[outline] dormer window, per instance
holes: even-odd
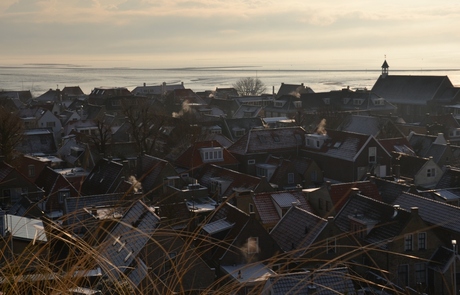
[[[361,105],[364,101],[364,99],[353,99],[353,105]]]
[[[201,153],[202,161],[205,162],[214,162],[223,161],[223,148],[221,147],[216,147],[212,148],[203,148],[201,149]]]
[[[302,106],[302,102],[300,101],[294,101],[293,103],[295,108],[301,108]]]
[[[233,130],[235,137],[240,137],[244,135],[246,131],[244,128],[233,128]]]
[[[117,99],[116,100],[112,100],[111,103],[112,106],[121,106],[121,100]]]
[[[346,104],[344,105],[348,104],[349,100],[350,102],[350,98],[346,97],[347,98],[343,98],[343,104]]]
[[[384,105],[385,103],[384,99],[380,98],[376,99],[373,100],[374,105]]]
[[[266,177],[269,181],[277,167],[273,165],[267,164],[257,164],[256,167],[256,175],[259,177]]]
[[[283,107],[284,103],[284,101],[274,101],[274,107],[280,108]]]
[[[320,149],[323,145],[326,139],[328,138],[327,135],[319,134],[307,134],[305,138],[306,140],[306,146],[309,147],[317,149]]]

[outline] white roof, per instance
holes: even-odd
[[[282,208],[291,207],[293,203],[297,203],[296,204],[300,203],[298,199],[293,195],[290,193],[279,193],[275,194],[271,194],[272,199]]]
[[[215,221],[207,224],[203,226],[203,230],[210,234],[213,234],[230,228],[233,227],[234,223],[231,223],[224,219],[220,219],[220,220]]]
[[[44,242],[48,241],[47,240],[42,220],[29,218],[13,215],[4,215],[5,221],[5,229],[12,233],[13,237],[28,240],[34,240]]]

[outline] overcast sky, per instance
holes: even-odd
[[[304,0],[31,0],[0,0],[0,66],[34,63],[60,63],[90,66],[127,67],[144,67],[257,66],[285,69],[378,69],[386,56],[391,69],[460,68],[460,0],[388,0],[384,1]]]

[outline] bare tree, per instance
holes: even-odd
[[[152,154],[155,144],[160,132],[161,127],[165,124],[165,118],[161,115],[156,113],[150,101],[140,98],[131,98],[129,99],[123,100],[122,107],[123,113],[130,126],[131,134],[139,153],[144,154],[142,153]]]
[[[15,147],[22,141],[23,137],[24,127],[23,122],[20,118],[16,112],[12,112],[4,107],[0,106],[0,155],[3,156],[5,161],[8,162],[12,160]]]
[[[89,136],[89,140],[96,148],[100,154],[106,155],[108,145],[109,145],[112,139],[112,129],[111,131],[112,124],[111,119],[113,120],[113,118],[109,118],[106,114],[98,115],[94,121],[96,125],[97,129],[96,128],[96,133]]]
[[[259,95],[263,94],[266,90],[266,86],[264,84],[260,79],[256,78],[249,77],[245,77],[238,80],[233,86],[241,96]]]

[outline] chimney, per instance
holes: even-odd
[[[329,181],[324,182],[326,183],[326,187],[329,192],[331,189],[331,182]]]
[[[411,207],[411,217],[412,217],[418,216],[419,212],[418,214],[419,208],[417,207]]]
[[[143,86],[146,87],[146,83],[144,81]]]
[[[358,188],[354,187],[350,189],[350,196],[353,196],[358,194],[359,192],[360,194],[360,190]]]

